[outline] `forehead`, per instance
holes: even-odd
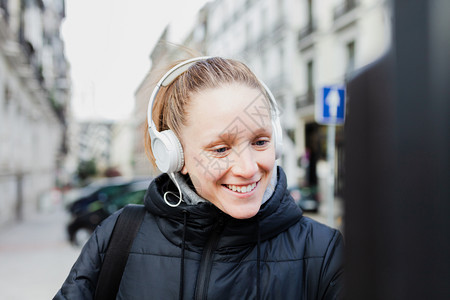
[[[266,97],[260,90],[238,83],[232,83],[215,88],[207,89],[191,96],[191,100],[187,110],[187,127],[201,128],[205,130],[213,129],[216,133],[221,132],[226,132],[234,128],[247,129],[254,131],[271,127],[271,112],[270,105]]]

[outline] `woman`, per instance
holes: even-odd
[[[215,57],[192,59],[175,66],[161,79],[154,91],[149,106],[149,134],[146,138],[152,160],[164,174],[155,179],[149,186],[145,201],[146,214],[132,246],[116,299],[337,299],[341,297],[343,268],[342,263],[343,239],[339,232],[305,217],[288,194],[284,171],[274,162],[281,151],[281,133],[275,102],[270,92],[243,63],[232,60]],[[101,224],[87,243],[55,299],[92,299],[104,254],[119,211]]]

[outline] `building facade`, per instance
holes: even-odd
[[[266,83],[273,93],[280,107],[284,140],[284,151],[280,163],[286,171],[289,185],[302,185],[317,186],[324,185],[326,170],[326,127],[316,123],[314,117],[314,104],[318,89],[323,85],[344,84],[353,71],[368,64],[382,54],[389,45],[390,29],[388,1],[383,0],[216,0],[208,2],[198,15],[198,20],[183,43],[186,47],[198,50],[207,55],[216,55],[243,60]],[[339,195],[343,185],[343,156],[344,138],[340,126],[337,130],[335,154],[336,159],[337,191]],[[162,51],[158,49],[158,58],[152,57],[153,65],[157,65],[162,57],[167,58],[171,50]],[[170,35],[163,38],[170,40]]]
[[[110,168],[117,170],[121,175],[128,177],[132,176],[134,173],[132,168],[134,163],[133,156],[133,148],[134,122],[125,120],[115,123],[112,129],[111,155],[110,160],[111,159]]]
[[[170,24],[164,29],[150,55],[151,67],[149,71],[138,87],[135,93],[135,109],[133,114],[134,132],[133,165],[133,172],[135,175],[146,176],[150,175],[154,177],[159,174],[159,170],[153,166],[150,162],[145,149],[144,136],[148,127],[147,118],[147,112],[150,98],[153,90],[160,78],[168,71],[167,66],[176,61],[202,55],[205,51],[206,45],[207,9],[207,5],[200,10],[194,20],[192,28],[182,42],[177,45],[172,43],[172,38],[173,30]]]
[[[345,84],[355,71],[370,63],[383,54],[390,44],[390,26],[388,1],[380,0],[360,0],[318,1],[307,0],[300,2],[301,20],[296,26],[296,53],[295,57],[296,75],[297,80],[293,85],[296,97],[295,104],[297,116],[296,123],[296,140],[301,141],[296,144],[296,151],[302,157],[307,157],[309,161],[303,179],[306,184],[319,184],[326,179],[327,170],[321,170],[321,166],[326,166],[326,134],[327,128],[316,123],[314,119],[314,102],[319,95],[318,91],[322,86],[336,84]],[[345,179],[343,170],[345,139],[342,126],[338,126],[336,131],[335,162],[336,194],[341,195]],[[351,105],[351,99],[347,99],[347,106]]]
[[[78,139],[78,163],[82,163],[91,161],[95,161],[96,169],[100,172],[104,171],[111,166],[111,151],[114,122],[110,121],[80,121],[78,124],[78,131],[77,135]]]
[[[39,207],[39,199],[42,194],[58,184],[58,173],[62,165],[67,148],[65,141],[66,123],[66,110],[69,102],[70,79],[68,75],[69,67],[64,54],[64,44],[60,36],[60,25],[65,16],[64,0],[32,1],[9,0],[0,2],[0,195],[0,225],[22,217]]]
[[[225,0],[216,0],[209,6],[207,38],[207,53],[240,59],[246,62],[271,89],[281,108],[285,150],[280,162],[286,171],[291,185],[318,185],[320,174],[317,169],[318,162],[326,159],[326,127],[316,123],[314,119],[314,104],[318,89],[323,85],[344,84],[348,75],[353,71],[371,62],[385,50],[389,43],[389,23],[386,17],[388,10],[386,0],[243,0],[239,1]],[[336,147],[338,190],[342,187],[342,170],[341,166],[343,141],[342,130],[338,128]]]

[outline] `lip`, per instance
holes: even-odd
[[[257,185],[260,180],[256,180],[258,181],[255,181],[247,183],[242,183],[238,184],[228,183],[222,185],[233,185],[243,187],[241,186],[246,186],[256,183]]]
[[[261,180],[260,180],[246,184],[238,184],[240,185],[235,184],[234,185],[239,186],[246,186],[251,184],[256,183],[256,185],[254,189],[252,191],[244,193],[238,192],[233,191],[229,189],[226,185],[233,185],[233,184],[222,184],[222,188],[224,189],[235,196],[245,198],[250,196],[254,194],[258,188]]]

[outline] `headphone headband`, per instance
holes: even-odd
[[[189,69],[189,67],[199,61],[208,59],[211,56],[204,56],[202,57],[198,57],[186,60],[176,65],[167,72],[158,82],[151,95],[148,107],[147,117],[149,130],[151,128],[156,131],[157,130],[152,117],[153,106],[156,98],[156,96],[162,86],[167,86],[171,84],[177,77]]]

